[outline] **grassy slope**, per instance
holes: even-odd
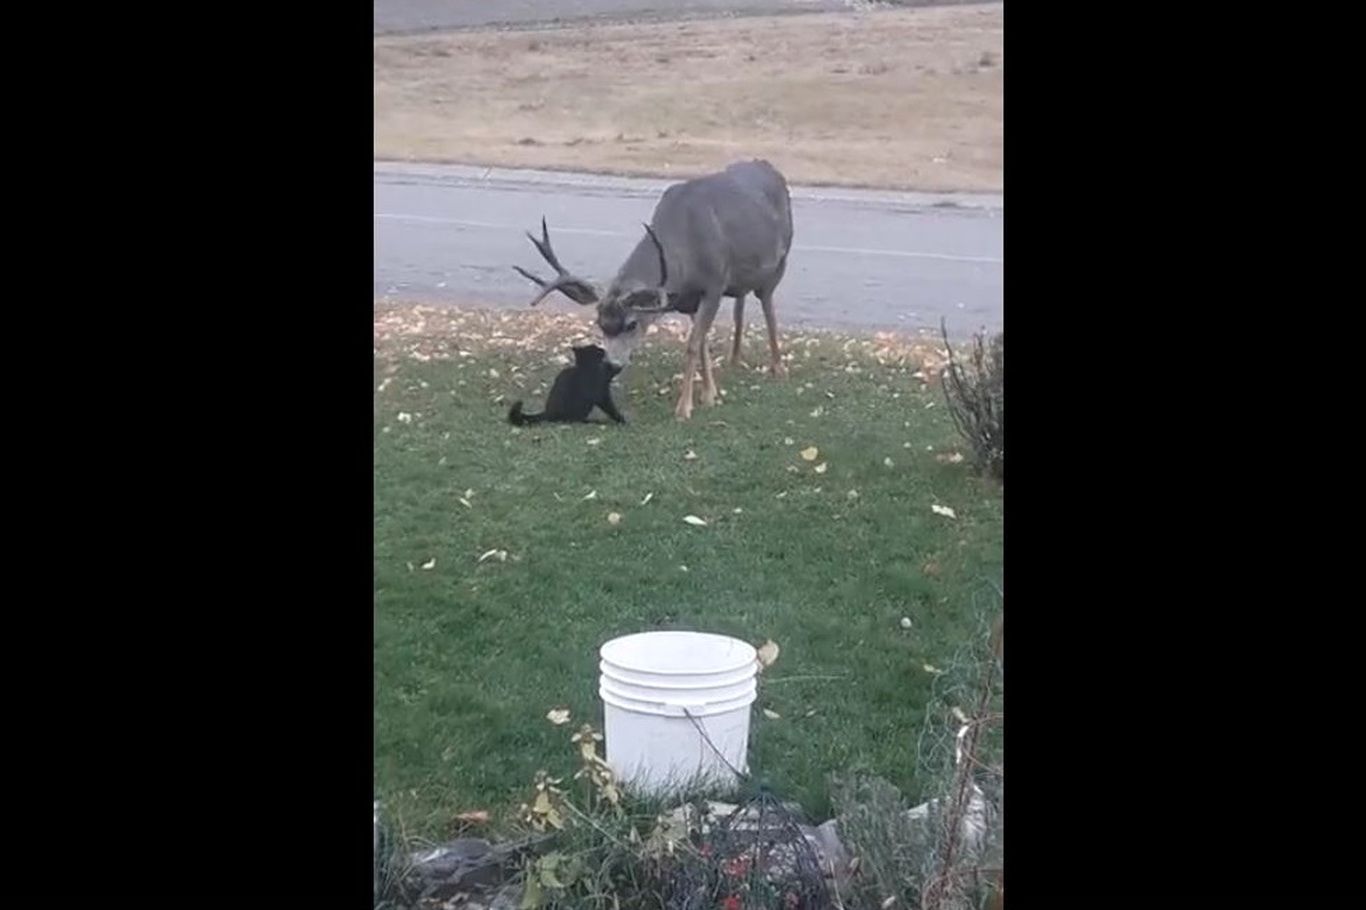
[[[660,334],[620,382],[619,397],[631,425],[515,430],[502,421],[511,399],[524,396],[535,410],[571,338],[585,325],[581,317],[467,314],[396,310],[377,317],[375,425],[375,767],[377,792],[421,831],[442,831],[459,810],[516,806],[536,768],[568,768],[567,731],[544,721],[545,711],[561,703],[598,725],[596,647],[614,635],[665,627],[699,628],[782,644],[783,654],[761,690],[759,705],[783,715],[776,721],[754,711],[751,765],[780,791],[821,814],[828,805],[825,776],[851,766],[869,767],[915,794],[914,747],[932,677],[923,666],[944,662],[966,632],[973,597],[1000,574],[1002,498],[998,488],[943,457],[956,443],[937,390],[912,377],[917,360],[892,342],[849,341],[829,335],[789,339],[791,378],[780,383],[752,371],[717,370],[726,401],[680,425],[671,418],[681,346]],[[746,341],[751,361],[764,362],[758,332]],[[477,559],[491,548],[507,550],[507,561]],[[935,502],[954,508],[956,520],[932,513]],[[687,513],[707,519],[705,529],[683,523]],[[820,448],[814,463],[798,456],[807,445]],[[793,675],[843,678],[778,682]]]

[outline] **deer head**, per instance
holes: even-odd
[[[659,279],[656,283],[651,274],[631,267],[640,258],[634,254],[603,293],[591,281],[574,275],[563,268],[552,248],[545,219],[543,217],[541,239],[527,235],[540,254],[558,275],[549,282],[518,266],[512,268],[542,289],[529,303],[534,307],[556,290],[580,305],[597,305],[597,325],[602,332],[607,361],[620,369],[626,366],[649,325],[661,315],[673,309],[666,288],[668,273],[664,250],[654,231],[648,224],[643,227],[657,255]]]

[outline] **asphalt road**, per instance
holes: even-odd
[[[470,167],[376,162],[374,168],[374,299],[521,307],[529,301],[535,290],[511,268],[514,263],[543,274],[548,270],[524,235],[546,215],[557,254],[566,267],[606,284],[639,237],[662,190],[671,181]],[[871,330],[937,328],[942,315],[957,338],[975,330],[1003,328],[1003,198],[999,196],[933,196],[909,193],[792,187],[795,239],[787,273],[776,294],[780,325]],[[558,295],[542,305],[572,310],[577,306]],[[747,316],[754,319],[758,304],[751,299]]]
[[[861,4],[847,0],[497,0],[374,0],[374,34],[399,34],[438,30],[502,25],[513,26],[588,20],[664,20],[844,10]],[[902,0],[902,6],[948,5],[985,0]]]

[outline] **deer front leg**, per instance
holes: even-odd
[[[693,378],[705,351],[705,340],[718,310],[721,296],[715,293],[704,298],[694,316],[691,330],[688,338],[683,377],[683,385],[679,400],[675,410],[676,417],[681,420],[687,420],[691,418],[693,406]],[[710,370],[708,366],[704,374],[704,380]],[[714,384],[709,384],[712,388],[714,396]]]
[[[743,333],[743,319],[745,298],[743,294],[735,298],[734,311],[734,338],[729,363],[731,367],[739,366]]]
[[[675,417],[680,420],[689,420],[692,414],[693,404],[693,377],[697,367],[698,355],[695,351],[691,336],[697,331],[695,323],[688,342],[683,372],[682,386],[675,410]]]
[[[715,405],[717,397],[717,389],[714,380],[712,358],[708,337],[704,335],[702,339],[701,364],[702,368],[703,386],[701,396],[702,405],[709,407]]]

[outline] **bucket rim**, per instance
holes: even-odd
[[[697,674],[656,674],[651,671],[642,671],[620,666],[603,659],[599,664],[600,675],[618,682],[669,691],[680,690],[696,690],[722,688],[758,678],[757,662],[751,667],[747,665],[725,673]]]
[[[604,676],[599,679],[599,689],[609,691],[621,698],[652,704],[664,704],[676,707],[703,707],[730,702],[739,698],[756,696],[758,687],[756,680],[745,680],[708,690],[684,689],[671,689],[640,687]]]
[[[673,719],[686,718],[690,715],[694,718],[704,718],[740,711],[751,711],[757,700],[757,691],[725,700],[686,706],[638,699],[619,693],[600,682],[599,697],[605,705],[631,714],[660,716]]]
[[[734,637],[713,633],[678,630],[661,630],[633,633],[613,638],[601,645],[598,652],[601,660],[625,670],[666,677],[675,676],[702,676],[735,672],[757,662],[758,658],[757,650],[749,643]],[[677,670],[646,667],[629,664],[618,655],[615,659],[612,655],[623,647],[625,642],[646,638],[675,637],[681,636],[696,637],[725,642],[732,647],[739,646],[739,651],[747,656],[743,659],[737,659],[712,667]]]

